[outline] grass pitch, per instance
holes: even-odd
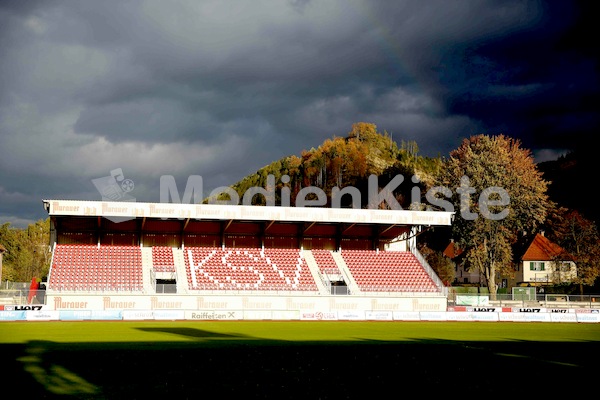
[[[279,322],[241,321],[237,322],[185,321],[79,321],[75,322],[0,322],[0,349],[2,356],[2,381],[30,398],[143,399],[162,397],[170,399],[224,398],[323,399],[350,399],[399,398],[412,394],[421,397],[467,393],[479,395],[513,395],[520,390],[537,396],[574,393],[584,385],[597,384],[600,349],[600,324],[564,323],[484,322]]]

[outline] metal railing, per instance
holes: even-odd
[[[38,304],[36,305],[46,304],[46,291],[42,289],[36,290],[34,294],[28,289],[16,288],[11,289],[0,289],[0,305],[15,305]]]
[[[523,307],[539,307],[555,309],[566,308],[579,308],[600,309],[600,294],[577,295],[567,294],[536,294],[531,296],[512,294],[498,294],[492,295],[485,293],[458,293],[450,291],[447,296],[447,307],[462,306]],[[147,295],[170,295],[174,294],[195,296],[199,294],[232,295],[278,295],[282,296],[289,295],[322,295],[317,291],[289,290],[241,290],[222,290],[216,289],[208,290],[188,291],[188,293],[178,293],[176,284],[157,284],[155,293],[143,293]],[[27,287],[28,283],[13,283],[9,285],[3,283],[0,292],[0,305],[7,305],[46,304],[46,289],[38,289],[33,292]],[[391,287],[384,290],[380,287],[375,290],[362,293],[349,293],[346,286],[332,286],[330,294],[334,295],[355,296],[359,297],[372,296],[380,297],[385,296],[395,297],[400,296],[404,297],[416,295],[420,296],[427,295],[416,288],[414,292],[398,292]],[[132,292],[128,290],[92,290],[96,288],[81,288],[82,290],[63,291],[67,293],[74,293],[82,295],[89,294],[117,293]],[[429,293],[429,295],[441,295],[438,293]]]
[[[600,294],[577,295],[565,294],[536,294],[532,296],[513,294],[501,294],[473,293],[458,293],[452,292],[448,294],[448,306],[473,305],[487,305],[497,307],[532,307],[555,308],[587,308],[600,309]]]

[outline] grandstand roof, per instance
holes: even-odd
[[[435,211],[386,210],[372,209],[298,207],[226,205],[202,204],[123,202],[66,200],[43,200],[44,206],[50,216],[79,216],[129,219],[142,217],[166,219],[225,220],[274,221],[297,222],[363,223],[376,224],[433,225],[450,226],[454,212]]]
[[[43,200],[44,207],[49,214],[57,231],[120,232],[157,232],[177,235],[186,234],[273,235],[281,237],[334,237],[350,239],[373,238],[383,242],[390,241],[410,231],[413,226],[450,226],[454,213],[438,211],[382,210],[369,209],[262,206],[198,204],[125,202],[64,200]]]

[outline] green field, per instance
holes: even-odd
[[[0,322],[0,349],[2,356],[2,381],[30,398],[143,399],[161,397],[170,399],[215,398],[331,399],[400,398],[415,392],[421,397],[467,393],[482,395],[514,395],[516,390],[527,390],[534,396],[576,392],[586,385],[597,385],[600,348],[600,324],[564,323],[454,322],[241,322],[153,321],[78,322]]]

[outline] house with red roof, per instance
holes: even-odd
[[[575,261],[571,255],[567,253],[564,249],[555,243],[551,242],[543,233],[536,234],[521,258],[521,263],[517,265],[516,278],[517,284],[527,284],[533,286],[553,285],[572,282],[577,276],[577,270]]]
[[[448,258],[453,262],[455,271],[455,278],[453,284],[458,285],[479,285],[483,281],[480,271],[466,270],[462,261],[462,257],[464,256],[464,252],[456,246],[454,241],[452,239],[443,251],[443,255]]]
[[[499,288],[506,288],[514,286],[541,286],[572,282],[577,276],[576,260],[561,247],[547,238],[543,232],[535,235],[531,241],[525,248],[520,259],[516,263],[515,277],[507,277],[497,276]],[[464,254],[461,249],[458,249],[452,240],[443,251],[444,256],[448,257],[454,263],[455,271],[455,280],[452,284],[467,286],[480,285],[484,280],[479,271],[466,270],[462,261]],[[518,250],[514,257],[519,257]]]

